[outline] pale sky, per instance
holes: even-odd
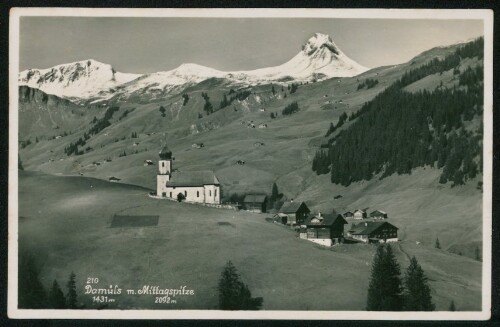
[[[20,71],[30,68],[47,68],[60,64],[89,59],[93,59],[110,64],[118,71],[129,73],[147,73],[171,70],[183,63],[194,63],[225,71],[247,70],[278,65],[288,61],[300,51],[302,45],[316,32],[329,34],[340,49],[348,56],[362,65],[371,68],[405,62],[422,52],[436,46],[447,45],[483,35],[483,24],[481,20],[421,20],[357,19],[275,18],[153,18],[31,17],[20,17]]]

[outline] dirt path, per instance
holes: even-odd
[[[397,242],[399,249],[404,255],[405,253],[405,255],[407,258],[409,262],[411,259],[410,255],[403,249],[401,242]]]

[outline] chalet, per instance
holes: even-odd
[[[137,146],[140,144],[138,142],[134,142],[133,145],[133,146]]]
[[[397,242],[398,240],[397,232],[398,228],[391,224],[385,221],[365,221],[355,225],[348,231],[347,236],[358,241],[365,242],[365,243],[372,242]]]
[[[388,217],[387,213],[383,211],[379,210],[376,210],[370,213],[370,218],[377,219],[387,219]]]
[[[109,181],[112,182],[116,182],[120,181],[120,179],[113,176],[109,178]]]
[[[367,218],[367,216],[366,212],[360,209],[358,209],[353,212],[353,218],[356,219],[363,219]]]
[[[154,165],[153,161],[148,159],[146,160],[144,160],[144,166],[147,166]]]
[[[267,124],[263,123],[262,123],[260,124],[259,124],[258,128],[267,128],[268,127]]]
[[[331,246],[335,244],[342,243],[344,238],[344,226],[347,222],[342,215],[338,214],[335,211],[331,214],[310,214],[301,225],[301,229],[299,231],[299,238],[306,239],[312,242],[326,246]]]
[[[249,194],[247,195],[246,195],[243,201],[243,206],[244,210],[252,211],[253,212],[265,213],[266,211],[266,203],[267,197],[266,195],[256,194]]]
[[[283,215],[282,218],[282,223],[292,225],[298,224],[302,224],[308,216],[310,214],[310,210],[304,202],[295,202],[292,200],[284,203],[279,211],[279,213]]]
[[[352,218],[353,216],[353,212],[349,211],[348,211],[343,214],[344,218]]]

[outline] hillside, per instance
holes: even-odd
[[[346,186],[331,183],[328,175],[318,176],[310,169],[316,152],[326,140],[325,135],[331,123],[337,124],[343,114],[351,116],[411,70],[454,53],[461,45],[430,49],[404,64],[373,69],[355,77],[334,78],[319,82],[298,84],[296,92],[291,93],[292,83],[276,83],[240,88],[235,87],[224,78],[212,78],[187,88],[180,94],[166,95],[152,101],[137,94],[125,101],[118,98],[104,107],[81,110],[81,118],[61,129],[68,130],[68,135],[58,139],[49,139],[55,135],[54,130],[36,129],[33,120],[21,126],[21,132],[31,137],[31,144],[19,151],[25,170],[36,170],[55,175],[80,175],[102,179],[116,176],[124,183],[137,185],[151,189],[155,188],[156,166],[143,166],[145,160],[157,161],[157,152],[166,141],[175,156],[174,168],[185,171],[213,169],[221,182],[225,199],[234,193],[269,192],[274,181],[287,198],[304,199],[313,210],[348,210],[360,207],[386,210],[397,225],[403,229],[402,238],[409,241],[421,241],[431,246],[438,235],[443,248],[471,256],[477,246],[481,247],[481,191],[476,188],[482,176],[473,177],[463,186],[452,187],[438,183],[442,170],[435,168],[413,168],[410,175],[392,175],[384,179],[358,180]],[[424,89],[434,90],[442,79],[444,87],[455,85],[452,69],[441,74],[437,73],[422,76],[405,87],[408,93]],[[89,134],[109,109],[118,107],[107,120],[110,125],[94,134]],[[478,66],[478,59],[468,58],[459,61],[459,70]],[[297,102],[300,110],[292,115],[282,116],[282,109],[293,102]],[[79,142],[79,138],[84,142],[77,148],[84,154],[67,156],[64,149]],[[37,107],[31,102],[20,101],[20,110]],[[207,101],[202,95],[207,93],[214,112],[204,110]],[[229,106],[219,109],[225,95],[228,99],[235,98]],[[466,124],[472,129],[481,124],[477,117]],[[368,79],[378,81],[374,86],[360,88]],[[346,130],[358,120],[345,122],[340,130]],[[191,146],[195,143],[204,143],[205,147],[197,150]],[[262,123],[267,124],[267,128],[252,128],[250,124],[257,126]],[[341,200],[334,202],[333,197],[338,194],[344,195]],[[236,165],[237,160],[244,160],[246,165]],[[190,98],[185,104],[183,93]],[[161,106],[165,109],[164,117],[160,111]],[[271,113],[276,113],[278,118],[271,118]],[[394,201],[396,193],[400,201]],[[137,138],[132,138],[133,133],[137,133]]]
[[[224,265],[229,259],[233,262],[253,294],[264,298],[263,310],[364,310],[374,245],[342,245],[327,249],[297,238],[289,229],[266,221],[266,215],[239,211],[217,209],[148,198],[146,189],[83,177],[64,177],[21,171],[19,177],[19,248],[34,255],[40,265],[42,283],[48,288],[56,278],[62,286],[72,270],[76,274],[78,301],[90,308],[96,308],[91,296],[83,294],[87,277],[99,278],[99,286],[117,285],[124,289],[138,289],[145,285],[157,285],[163,288],[174,288],[184,285],[196,292],[193,297],[176,297],[177,304],[154,304],[154,296],[113,295],[114,303],[109,303],[107,308],[134,309],[215,309],[217,304],[216,284]],[[481,263],[471,259],[427,246],[404,241],[394,246],[395,254],[403,269],[409,264],[408,256],[415,255],[428,276],[437,310],[447,310],[451,301],[455,302],[458,310],[479,310],[481,302]],[[110,227],[114,214],[127,215],[158,215],[158,225],[149,227]]]

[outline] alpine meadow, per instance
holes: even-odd
[[[48,68],[28,68],[18,74],[19,160],[18,275],[19,309],[86,309],[364,311],[482,311],[484,93],[485,39],[480,35],[467,41],[446,43],[416,54],[406,62],[368,69],[340,49],[332,36],[320,32],[309,35],[284,64],[262,68],[225,71],[190,62],[198,57],[186,54],[186,62],[173,69],[149,73],[124,73],[96,59],[73,60]],[[265,58],[266,52],[248,55]],[[248,33],[248,48],[254,44]]]

